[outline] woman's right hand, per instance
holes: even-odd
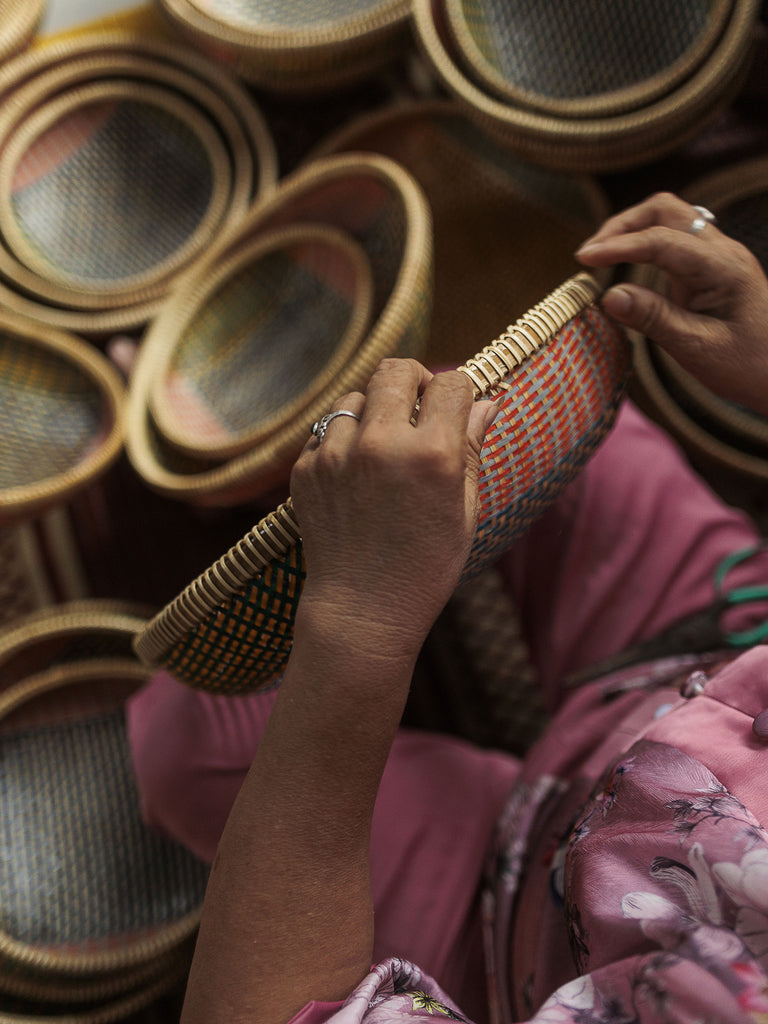
[[[696,235],[690,230],[697,213],[689,203],[671,194],[661,192],[609,219],[575,254],[588,267],[607,267],[622,263],[646,264],[667,272],[669,285],[665,296],[634,283],[622,283],[607,290],[601,301],[606,312],[620,323],[645,335],[666,350],[690,373],[719,395],[768,416],[768,282],[758,261],[750,251],[709,224]]]

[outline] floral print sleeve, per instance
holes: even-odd
[[[699,761],[667,745],[641,740],[611,769],[569,834],[564,871],[565,910],[571,933],[573,955],[579,975],[556,990],[531,1015],[532,1024],[688,1024],[694,1022],[768,1022],[768,835],[751,813],[725,789]],[[437,984],[414,965],[401,960],[390,960],[378,965],[331,1019],[334,1024],[395,1024],[408,1018],[460,1020],[466,1019]]]

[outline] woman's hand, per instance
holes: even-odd
[[[669,352],[685,369],[718,394],[768,416],[768,283],[757,259],[746,248],[710,224],[697,234],[690,233],[696,214],[693,206],[673,195],[662,192],[610,219],[575,254],[588,267],[606,267],[621,263],[648,264],[666,272],[669,281],[665,296],[630,282],[609,288],[601,301],[606,312],[621,324],[639,331]]]
[[[371,641],[371,648],[417,653],[431,625],[458,582],[474,536],[477,514],[477,480],[483,436],[495,410],[489,402],[474,403],[471,385],[464,375],[454,371],[434,376],[413,359],[387,359],[374,372],[365,394],[348,394],[334,403],[333,410],[347,409],[362,418],[336,417],[329,425],[323,442],[311,438],[296,464],[291,479],[291,491],[302,536],[308,575],[301,604],[320,608],[357,643]],[[418,398],[421,406],[415,429],[410,420]]]

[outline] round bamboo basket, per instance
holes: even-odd
[[[752,479],[761,480],[768,478],[768,420],[757,413],[720,397],[684,370],[677,361],[647,338],[634,333],[636,376],[639,393],[689,452],[708,463],[714,463]],[[768,274],[768,157],[744,161],[701,179],[683,192],[683,197],[693,204],[705,206],[717,215],[718,228],[750,249]],[[666,289],[663,273],[647,267],[634,267],[630,275],[631,280],[661,293]]]
[[[0,875],[3,897],[0,918],[0,962],[3,976],[25,974],[29,987],[39,984],[39,1000],[48,979],[58,994],[66,977],[96,994],[99,980],[125,991],[147,983],[146,967],[150,967],[149,984],[162,990],[169,985],[168,968],[187,954],[198,926],[209,868],[175,843],[153,833],[141,820],[124,719],[124,702],[148,677],[148,671],[133,659],[90,659],[56,666],[15,684],[0,694],[0,739],[4,765],[3,814],[18,825],[7,834]]]
[[[322,142],[309,159],[350,150],[375,152],[393,159],[411,173],[423,189],[432,211],[435,255],[434,301],[425,357],[430,366],[457,365],[464,361],[475,337],[492,337],[511,309],[527,309],[579,269],[573,256],[580,243],[597,229],[610,213],[607,197],[595,178],[564,174],[528,163],[488,135],[459,104],[448,99],[400,103],[354,119]]]
[[[417,38],[426,59],[442,83],[479,121],[521,155],[540,164],[568,171],[605,172],[626,169],[657,160],[696,135],[713,115],[725,105],[738,88],[746,72],[760,9],[760,0],[733,0],[729,17],[707,58],[672,90],[638,108],[611,115],[573,117],[533,109],[500,99],[466,75],[449,28],[445,3],[434,3],[430,0],[413,0],[413,14]]]
[[[305,94],[347,87],[372,74],[405,52],[409,39],[410,0],[345,0],[331,4],[296,2],[245,5],[234,0],[158,0],[160,7],[187,40],[255,85],[275,92]]]
[[[491,397],[503,410],[488,431],[481,454],[479,524],[463,577],[469,579],[494,560],[545,510],[582,466],[612,424],[629,369],[629,349],[623,333],[594,305],[600,286],[586,273],[569,279],[459,369],[471,380],[476,398]],[[161,664],[178,679],[214,693],[231,694],[266,688],[276,683],[291,649],[294,619],[304,577],[300,527],[289,499],[257,524],[247,535],[153,618],[135,641],[136,653],[149,664]]]
[[[340,373],[361,343],[368,328],[373,301],[373,282],[369,261],[362,246],[345,233],[325,225],[301,224],[259,236],[216,267],[201,286],[178,303],[179,317],[173,335],[175,343],[167,346],[156,366],[154,384],[149,395],[149,410],[158,431],[171,446],[193,457],[229,458],[243,453],[291,423]]]
[[[242,503],[284,485],[313,424],[339,393],[362,389],[382,358],[394,355],[422,356],[431,303],[432,250],[431,223],[427,203],[415,180],[394,162],[369,154],[349,154],[317,161],[290,176],[270,199],[256,205],[239,229],[222,240],[196,274],[188,276],[146,334],[130,380],[125,447],[132,465],[149,486],[167,495],[201,504],[225,506]],[[222,463],[186,458],[161,438],[148,411],[158,365],[175,345],[178,308],[194,304],[194,295],[221,262],[267,232],[305,223],[329,226],[350,235],[365,252],[371,270],[373,286],[371,325],[356,349],[314,399],[281,428],[247,451]],[[278,369],[281,381],[301,372],[289,355]]]
[[[12,520],[58,503],[99,476],[111,465],[122,449],[124,389],[120,377],[109,361],[91,346],[72,335],[36,324],[9,312],[0,312],[0,522]]]
[[[174,281],[204,255],[216,237],[240,220],[254,199],[269,194],[277,178],[275,147],[263,118],[245,89],[208,60],[175,43],[127,32],[85,33],[25,54],[0,69],[0,139],[4,144],[4,198],[0,202],[0,302],[18,312],[77,333],[104,334],[133,329],[147,322],[156,312]],[[152,159],[140,159],[144,151],[153,153]]]
[[[665,0],[632,0],[617,5],[613,0],[572,0],[566,6],[554,0],[515,0],[498,6],[490,0],[445,0],[446,16],[456,53],[474,83],[509,104],[565,118],[602,118],[640,109],[672,92],[702,65],[712,51],[732,12],[732,0],[691,0],[684,4],[670,4]]]

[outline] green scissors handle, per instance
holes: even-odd
[[[724,590],[725,580],[730,570],[765,549],[768,545],[764,542],[756,546],[748,547],[723,558],[716,568],[714,575],[715,589],[723,608],[768,600],[768,585],[755,585],[736,587],[730,590]],[[768,619],[754,627],[745,631],[723,632],[720,637],[728,646],[739,647],[748,647],[759,643],[768,638]]]

